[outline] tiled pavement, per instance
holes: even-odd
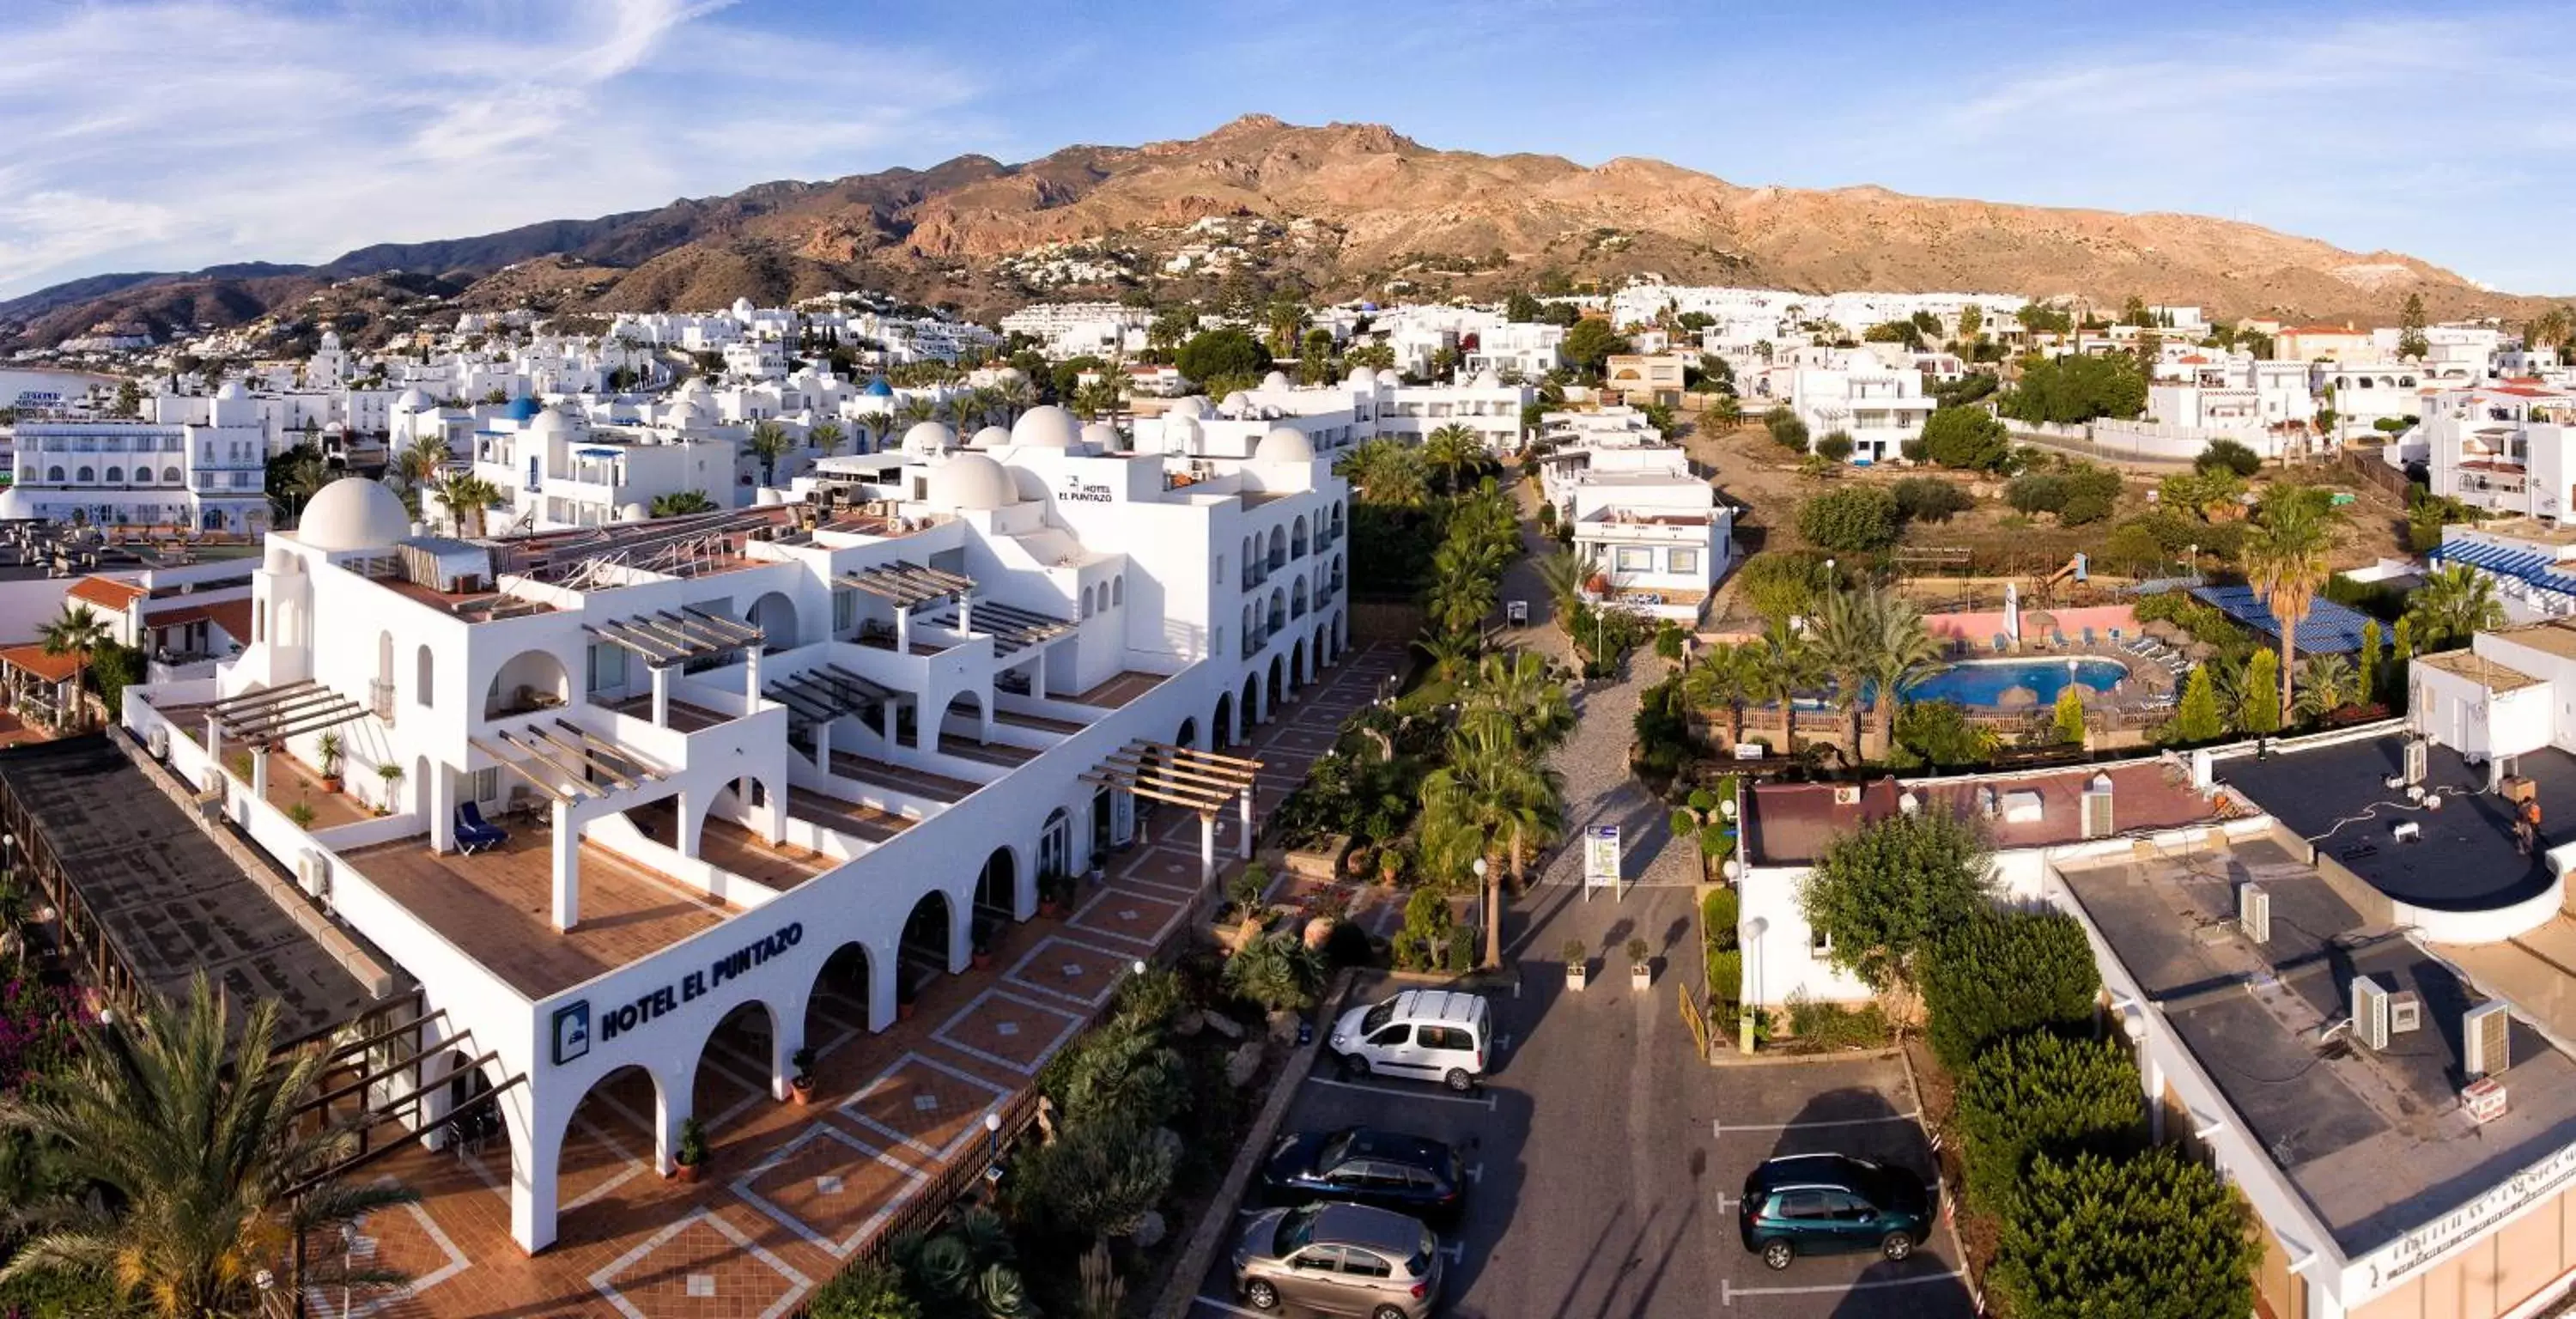
[[[647,1319],[777,1319],[838,1268],[893,1213],[982,1135],[982,1116],[1027,1086],[1038,1067],[1106,1000],[1120,974],[1199,913],[1197,819],[1187,812],[1166,809],[1149,821],[1145,843],[1113,861],[1105,884],[1085,892],[1070,919],[1016,925],[996,945],[991,966],[927,985],[912,1014],[881,1035],[817,1026],[817,1094],[808,1108],[774,1102],[765,1091],[766,1028],[757,1012],[718,1031],[699,1067],[693,1108],[706,1124],[711,1152],[705,1174],[692,1186],[663,1180],[650,1166],[652,1090],[638,1072],[602,1086],[581,1108],[561,1159],[559,1242],[529,1258],[508,1237],[508,1153],[497,1138],[478,1154],[409,1150],[380,1166],[421,1192],[423,1204],[370,1219],[357,1247],[416,1278],[411,1294],[354,1303],[351,1314],[413,1319],[441,1316],[622,1316]],[[1255,810],[1265,817],[1401,659],[1393,647],[1356,650],[1256,731],[1249,754],[1266,762],[1255,783]],[[824,990],[814,1021],[850,1022],[857,1008]],[[308,1296],[310,1314],[338,1319],[340,1297],[321,1287]],[[1221,819],[1217,847],[1231,874],[1239,822]]]

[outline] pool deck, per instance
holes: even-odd
[[[1995,688],[1991,695],[1978,691],[1961,694],[1945,692],[1939,685],[1943,677],[1962,669],[1989,669],[2009,667],[2062,672],[2071,660],[2078,665],[2103,664],[2119,665],[2125,675],[2108,689],[2086,681],[2088,703],[2098,704],[2095,698],[2108,694],[2114,707],[2142,707],[2174,691],[2180,678],[2155,661],[2097,647],[2089,651],[2076,646],[2063,651],[2001,655],[1967,654],[1951,660],[1904,693],[1911,701],[1952,700],[1973,710],[2021,710],[2052,705],[2063,683],[2053,684],[2044,691],[2033,690],[2029,701],[2004,701],[2002,696],[2020,684]],[[1797,697],[1800,710],[1813,711],[1835,708],[1829,688]],[[1875,708],[1874,690],[1865,705]]]

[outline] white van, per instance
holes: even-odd
[[[1344,1077],[1356,1078],[1378,1073],[1440,1081],[1454,1091],[1467,1092],[1485,1072],[1492,1033],[1492,1015],[1487,1001],[1478,995],[1442,990],[1406,990],[1371,1006],[1349,1010],[1336,1022],[1329,1040],[1330,1050],[1339,1058]]]

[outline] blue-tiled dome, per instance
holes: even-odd
[[[514,422],[525,423],[534,419],[538,412],[538,406],[534,397],[522,396],[509,401],[507,416]]]
[[[885,380],[881,378],[871,379],[865,388],[864,392],[867,397],[891,397],[893,392]]]

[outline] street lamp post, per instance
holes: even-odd
[[[988,1164],[998,1164],[998,1134],[1002,1124],[1002,1120],[998,1112],[989,1112],[984,1116],[983,1124],[988,1136]]]
[[[1480,855],[1473,861],[1471,869],[1475,877],[1479,923],[1485,925],[1487,930],[1487,963],[1498,965],[1500,944],[1498,924],[1498,906],[1490,901],[1486,884],[1486,878],[1490,869],[1488,860]]]

